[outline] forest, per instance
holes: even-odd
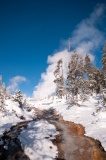
[[[66,96],[66,99],[68,99],[68,102],[72,104],[78,104],[78,100],[85,101],[89,99],[90,98],[88,97],[93,95],[93,93],[102,95],[102,102],[104,107],[106,107],[106,42],[103,49],[102,60],[101,59],[102,64],[102,68],[101,70],[96,66],[93,65],[90,58],[89,54],[86,54],[85,57],[83,57],[76,52],[78,51],[73,51],[72,55],[71,53],[69,64],[67,64],[68,68],[67,77],[67,79],[64,79],[63,73],[63,69],[62,64],[63,66],[63,61],[61,58],[57,63],[57,64],[56,68],[54,72],[55,79],[54,82],[56,85],[56,95],[60,98],[62,98],[62,96]]]

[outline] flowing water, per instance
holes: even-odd
[[[84,136],[84,129],[81,125],[77,125],[71,122],[67,122],[63,120],[61,116],[57,115],[55,111],[51,108],[51,109],[42,111],[38,109],[35,109],[35,110],[37,114],[37,118],[33,121],[38,121],[42,119],[46,120],[51,124],[53,124],[56,128],[57,131],[59,131],[59,135],[56,136],[56,139],[52,140],[53,144],[57,146],[58,148],[58,157],[55,158],[58,160],[106,160],[106,152],[104,152],[104,151],[100,143],[100,142],[88,137]],[[20,133],[22,130],[27,128],[28,123],[30,123],[30,121],[26,121],[24,122],[19,123],[15,126],[11,127],[10,131],[4,133],[4,136],[2,136],[3,144],[4,145],[0,145],[0,160],[29,160],[29,159],[25,154],[21,147],[21,144],[18,138],[17,138]],[[79,133],[79,129],[81,129],[80,131]]]

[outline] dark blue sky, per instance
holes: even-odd
[[[6,84],[7,87],[9,83],[9,79],[18,75],[23,76],[27,78],[27,82],[20,85],[20,89],[25,93],[29,95],[32,93],[34,87],[39,81],[41,72],[45,72],[47,65],[47,56],[52,54],[59,49],[60,41],[62,39],[68,39],[78,23],[83,19],[87,18],[93,10],[97,3],[106,3],[105,0],[87,0],[89,1],[81,0],[80,1],[74,0],[18,0],[0,0],[0,73],[3,77],[3,80]],[[105,31],[106,24],[102,23],[101,30]]]

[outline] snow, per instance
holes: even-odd
[[[31,112],[27,112],[24,108],[22,111],[22,109],[18,107],[18,103],[16,102],[11,101],[13,100],[6,100],[5,106],[5,110],[4,112],[0,112],[0,137],[2,136],[4,132],[9,130],[11,127],[11,126],[15,125],[19,122],[23,121],[23,120],[19,118],[22,116],[26,119],[24,120],[32,120],[35,115],[34,111],[32,109]]]
[[[18,103],[11,100],[6,100],[5,110],[4,112],[0,112],[0,137],[2,136],[4,132],[9,130],[11,126],[12,126],[20,122],[27,120],[33,120],[34,117],[36,117],[36,114],[32,108],[32,106],[38,108],[42,110],[44,109],[48,109],[52,108],[56,110],[60,115],[62,115],[64,120],[74,122],[80,124],[82,124],[85,128],[85,135],[93,138],[99,140],[104,148],[105,152],[106,150],[106,110],[104,110],[102,104],[97,102],[99,101],[100,103],[100,96],[95,96],[91,97],[90,97],[89,101],[83,102],[83,103],[80,101],[81,106],[71,105],[67,104],[67,103],[65,98],[61,99],[59,99],[56,97],[50,97],[52,98],[36,101],[31,99],[27,100],[28,105],[29,109],[31,106],[31,110],[29,113],[24,107],[23,109],[19,108]],[[25,152],[29,157],[32,160],[36,159],[43,160],[41,159],[47,160],[51,160],[55,158],[57,154],[57,147],[53,145],[51,139],[54,139],[56,134],[58,134],[55,127],[47,122],[48,121],[41,120],[39,121],[34,121],[30,122],[27,129],[23,128],[19,136],[19,138],[21,142],[22,147],[24,148]],[[20,119],[21,115],[25,118],[24,120]],[[0,138],[0,145],[2,145],[2,141]]]
[[[35,117],[35,113],[33,109],[29,112],[24,109],[25,108],[21,109],[18,105],[18,103],[10,100],[7,100],[6,103],[6,108],[10,113],[14,113],[13,112],[19,117],[23,116],[26,120],[31,120]]]
[[[106,111],[104,110],[102,105],[98,103],[98,99],[100,102],[100,96],[95,96],[95,95],[92,97],[90,97],[89,101],[83,102],[81,106],[80,107],[76,106],[77,105],[72,106],[66,103],[66,102],[65,98],[61,100],[62,99],[56,99],[56,96],[55,98],[47,99],[40,101],[31,101],[31,104],[35,105],[33,106],[40,109],[42,110],[45,109],[53,108],[57,110],[59,114],[63,116],[63,119],[67,121],[71,121],[76,123],[81,124],[85,127],[85,135],[93,138],[99,140],[104,148],[105,152],[106,150]],[[99,113],[98,111],[97,113],[97,109],[100,109]]]
[[[51,140],[54,139],[55,139],[55,137],[58,133],[53,125],[50,124],[46,121],[40,120],[42,121],[31,121],[29,124],[27,129],[25,130],[22,126],[21,130],[22,130],[18,138],[20,139],[22,147],[23,147],[26,154],[32,160],[38,159],[41,160],[51,160],[55,158],[58,152],[57,149],[58,148],[54,145],[53,144]],[[36,117],[36,114],[32,108],[30,112],[29,112],[24,109],[19,108],[19,107],[18,103],[11,100],[6,100],[5,105],[5,110],[4,112],[0,112],[0,117],[1,121],[0,126],[0,137],[2,137],[4,132],[10,130],[11,126],[15,125],[19,122],[21,122],[27,120],[34,120],[32,119]],[[2,139],[0,139],[0,145],[4,144],[3,143]],[[8,148],[9,147],[5,145],[4,147],[7,151]],[[25,118],[24,120],[20,119],[21,115],[22,116]],[[32,107],[32,105],[29,106]]]
[[[55,158],[56,156],[57,151],[57,147],[53,145],[53,143],[49,140],[54,139],[55,139],[55,135],[59,133],[57,132],[56,131],[56,130],[54,126],[50,124],[46,121],[40,120],[41,121],[34,122],[34,121],[30,123],[27,129],[22,131],[20,135],[19,134],[19,138],[22,144],[22,148],[23,147],[26,154],[30,159],[31,160],[51,160]]]

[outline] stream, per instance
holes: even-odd
[[[84,128],[79,123],[78,125],[71,122],[64,121],[62,117],[57,114],[56,111],[51,108],[52,109],[46,110],[42,110],[42,111],[36,108],[34,108],[37,114],[37,117],[33,121],[45,120],[49,123],[54,125],[59,133],[56,137],[55,139],[51,140],[53,144],[57,146],[58,150],[58,157],[57,157],[54,159],[61,160],[106,160],[106,153],[101,145],[99,141],[95,140],[92,138],[84,136]],[[31,160],[25,154],[23,148],[22,150],[21,144],[18,138],[17,138],[21,131],[25,129],[27,129],[27,125],[32,121],[23,121],[25,122],[18,123],[17,125],[10,128],[10,131],[3,133],[5,134],[1,137],[3,141],[3,143],[4,144],[0,145],[0,160]]]

